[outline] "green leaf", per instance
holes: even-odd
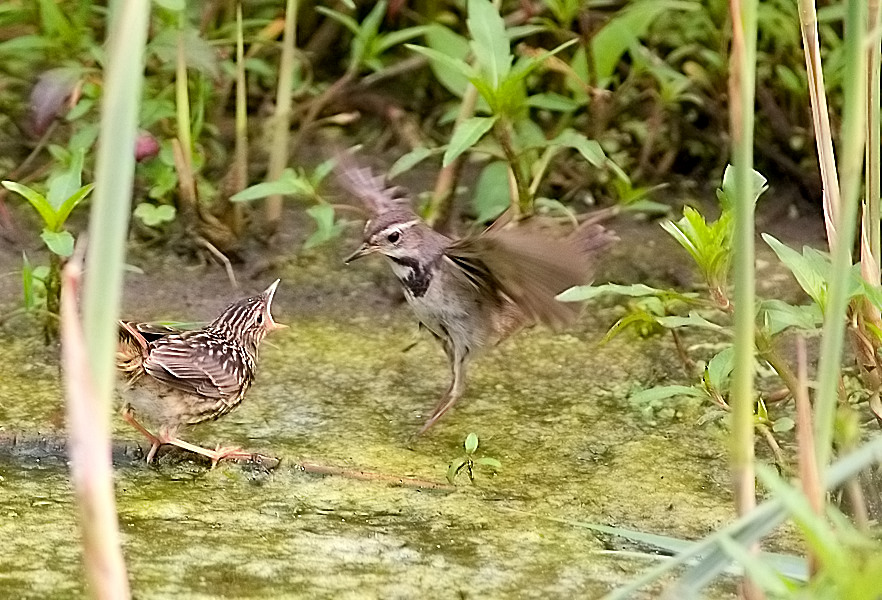
[[[51,251],[55,254],[62,257],[68,257],[72,255],[74,247],[74,239],[71,233],[67,231],[54,232],[48,229],[44,229],[41,235],[41,237]]]
[[[735,179],[734,169],[728,164],[724,172],[721,193],[718,193],[718,197],[724,210],[730,210],[733,206],[732,198],[735,198]],[[755,170],[752,170],[752,190],[751,190],[754,206],[762,194],[768,189],[767,180],[762,174]]]
[[[471,44],[474,59],[485,79],[492,89],[498,89],[502,81],[508,74],[512,64],[512,56],[504,22],[497,9],[489,0],[469,0],[467,24],[472,40]]]
[[[758,313],[764,326],[770,335],[775,335],[791,327],[807,331],[817,331],[823,323],[823,315],[819,305],[815,303],[808,305],[793,306],[777,299],[763,300],[758,306]]]
[[[459,472],[467,463],[468,459],[464,458],[460,458],[450,464],[447,472],[446,477],[448,481],[451,485],[454,485],[455,479]]]
[[[714,330],[716,331],[730,333],[727,329],[715,323],[711,322],[694,312],[690,312],[687,317],[677,316],[669,316],[659,317],[655,320],[664,327],[671,329],[690,326]]]
[[[475,460],[475,463],[481,465],[490,467],[499,471],[502,467],[501,462],[495,458],[487,457],[482,457]]]
[[[470,148],[488,132],[493,126],[499,117],[493,116],[491,117],[472,117],[464,121],[457,126],[452,135],[451,140],[445,153],[443,158],[442,165],[446,167],[457,157]]]
[[[56,219],[55,210],[49,203],[45,197],[34,190],[24,185],[11,181],[3,181],[2,184],[5,188],[22,196],[30,203],[42,218],[45,225],[51,229],[54,228]]]
[[[444,69],[449,81],[451,73],[461,77],[467,82],[478,78],[478,72],[470,65],[464,61],[450,56],[444,53],[431,48],[410,44],[405,44],[405,47],[409,49],[425,56],[434,64]]]
[[[408,40],[426,33],[430,26],[421,25],[410,27],[389,33],[380,37],[376,45],[376,54],[380,54],[391,48],[400,44]]]
[[[174,220],[176,215],[176,210],[174,206],[166,204],[157,205],[149,203],[139,203],[136,207],[133,214],[149,227],[156,227],[164,223],[170,222]]]
[[[55,225],[51,228],[56,231],[61,229],[64,225],[73,209],[94,190],[94,184],[90,183],[80,188],[64,201],[58,209],[56,214]]]
[[[292,169],[285,169],[277,181],[263,182],[249,187],[235,194],[230,198],[230,202],[247,202],[273,195],[284,195],[312,197],[314,190],[308,178],[296,172]]]
[[[779,573],[762,557],[748,550],[727,536],[721,536],[717,542],[723,550],[737,562],[742,565],[752,581],[760,585],[764,592],[769,593],[776,597],[792,597],[793,594],[785,583],[783,576]]]
[[[606,157],[599,143],[572,129],[566,129],[559,135],[547,143],[550,145],[558,145],[575,149],[581,154],[583,158],[595,167],[603,167],[606,161]]]
[[[506,210],[511,204],[511,190],[509,184],[509,171],[508,164],[502,161],[493,161],[484,167],[479,177],[475,187],[472,205],[477,214],[475,221],[479,223],[484,223],[494,220]]]
[[[85,149],[81,149],[70,154],[70,163],[65,170],[55,173],[49,177],[47,184],[48,189],[47,198],[50,205],[57,211],[63,203],[78,191],[82,185],[81,179],[85,153]],[[62,224],[56,220],[56,228]]]
[[[436,60],[430,60],[430,67],[439,83],[454,95],[461,98],[470,84],[469,79],[476,74],[472,69],[467,74],[462,71],[461,66],[467,65],[466,60],[470,52],[468,40],[446,27],[434,23],[427,30],[425,34],[426,43],[431,50],[445,56],[452,61],[457,61],[458,66],[454,67],[449,64]],[[416,50],[417,46],[412,46],[411,49]]]
[[[359,26],[356,34],[351,43],[351,57],[352,65],[360,65],[364,63],[373,56],[372,47],[375,43],[377,38],[380,26],[386,13],[387,5],[387,0],[379,0],[375,5]]]
[[[530,107],[553,111],[564,112],[571,112],[581,109],[583,104],[566,96],[552,92],[547,92],[530,95],[527,99],[527,103]]]
[[[402,173],[406,172],[425,159],[434,154],[433,150],[429,148],[420,146],[400,157],[390,168],[388,172],[388,178],[391,179]]]
[[[823,262],[819,262],[816,257],[809,256],[805,248],[802,254],[790,248],[770,235],[763,233],[762,236],[765,241],[794,276],[801,287],[822,309],[825,305],[826,295],[826,266]]]
[[[304,248],[307,249],[314,247],[335,238],[341,233],[343,228],[342,224],[335,222],[335,214],[333,206],[329,204],[318,204],[307,209],[306,212],[315,222],[317,229],[304,243]]]
[[[795,426],[793,419],[789,417],[782,417],[775,420],[773,425],[772,430],[777,433],[786,432],[792,430]]]
[[[597,286],[589,285],[572,287],[559,294],[555,299],[565,302],[577,302],[594,299],[599,296],[610,294],[632,297],[642,297],[653,296],[663,298],[667,300],[675,299],[687,302],[699,297],[697,293],[681,293],[670,290],[662,290],[641,284],[624,285],[614,284],[604,284]]]
[[[629,398],[631,402],[638,403],[649,403],[677,396],[686,396],[702,398],[706,398],[707,394],[702,390],[693,386],[673,385],[650,388],[633,394]]]
[[[713,357],[708,363],[705,370],[706,378],[714,390],[721,392],[728,388],[727,381],[734,367],[734,347],[729,346]]]
[[[477,434],[472,432],[468,434],[464,442],[464,447],[467,454],[473,454],[477,450],[479,442]]]
[[[34,274],[32,266],[25,253],[23,251],[22,256],[22,287],[25,310],[32,310],[36,305],[33,289],[34,285]]]

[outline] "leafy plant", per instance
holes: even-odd
[[[74,236],[66,227],[67,221],[75,207],[90,194],[94,187],[93,183],[83,185],[81,180],[85,150],[80,150],[71,154],[71,161],[67,168],[50,176],[47,185],[48,190],[45,195],[32,188],[13,181],[3,181],[2,185],[7,189],[20,195],[28,201],[43,222],[43,227],[40,237],[50,251],[50,259],[48,268],[45,273],[32,267],[25,257],[23,267],[23,288],[26,306],[33,308],[35,298],[33,291],[35,282],[42,282],[44,287],[47,315],[44,321],[44,332],[48,340],[57,336],[57,320],[61,288],[60,277],[62,261],[73,254]]]
[[[479,439],[476,433],[469,433],[463,444],[465,455],[455,460],[449,465],[446,476],[449,483],[453,485],[458,475],[464,470],[467,474],[471,483],[474,483],[474,470],[476,465],[488,467],[495,471],[501,469],[501,464],[499,460],[489,457],[475,457],[479,444]]]

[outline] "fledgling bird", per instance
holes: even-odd
[[[539,322],[555,328],[570,324],[578,317],[581,305],[556,301],[555,296],[569,287],[589,283],[594,255],[617,239],[613,233],[596,224],[584,226],[566,239],[555,239],[526,228],[504,228],[495,224],[480,234],[453,239],[435,231],[417,216],[406,193],[400,188],[387,185],[385,179],[358,165],[349,156],[338,156],[337,179],[344,190],[362,202],[369,214],[363,233],[363,243],[345,262],[375,253],[383,254],[402,286],[405,297],[421,324],[440,341],[450,363],[451,383],[418,433],[422,434],[461,398],[466,388],[466,373],[470,360],[482,350],[503,340],[521,328]]]
[[[176,437],[181,427],[216,419],[228,413],[239,405],[254,380],[260,343],[269,332],[286,326],[275,323],[271,314],[271,303],[280,280],[276,280],[261,294],[240,300],[230,305],[213,321],[201,330],[183,331],[172,328],[120,320],[117,366],[124,380],[119,387],[123,402],[122,417],[148,438],[152,444],[147,456],[148,464],[162,444],[171,444],[211,458],[212,466],[224,458],[249,458],[253,456],[236,447],[221,447],[211,450],[189,443]],[[159,429],[154,435],[139,420],[146,420]]]

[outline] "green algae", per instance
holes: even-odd
[[[257,467],[223,464],[215,470],[175,450],[162,454],[156,466],[146,466],[138,452],[114,453],[119,518],[133,590],[137,598],[297,597],[322,598],[498,598],[598,597],[650,563],[604,553],[609,544],[582,529],[543,517],[611,524],[696,539],[733,517],[725,454],[718,430],[695,428],[699,407],[684,402],[667,417],[648,421],[626,398],[636,382],[651,382],[669,349],[656,342],[635,345],[622,338],[598,347],[603,317],[587,318],[589,330],[556,335],[539,329],[524,332],[474,362],[467,396],[425,438],[411,439],[446,385],[447,369],[441,349],[429,338],[403,353],[416,328],[405,306],[391,311],[358,313],[351,317],[277,315],[291,328],[271,337],[263,351],[257,381],[242,406],[222,420],[187,431],[187,440],[213,447],[218,441],[281,457],[281,466],[270,473]],[[0,449],[1,536],[6,542],[0,565],[0,597],[66,598],[84,593],[72,492],[63,456],[33,458],[22,445],[14,451]],[[28,342],[2,338],[0,404],[4,432],[62,436],[56,417],[62,410],[56,366]],[[478,471],[475,486],[463,481],[450,493],[302,472],[296,465],[304,461],[443,483],[448,464],[461,454],[461,444],[470,431],[480,435],[480,452],[503,462],[498,474]],[[114,416],[114,440],[131,447],[141,442],[137,433]],[[715,590],[718,597],[733,597],[734,587]]]

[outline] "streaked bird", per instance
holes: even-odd
[[[280,280],[276,280],[261,294],[240,300],[227,307],[217,318],[204,328],[190,331],[129,321],[120,321],[117,367],[124,378],[119,387],[123,402],[123,418],[147,437],[152,444],[146,462],[151,462],[161,444],[170,444],[209,457],[213,465],[225,458],[249,458],[253,456],[236,447],[221,447],[211,450],[186,442],[178,437],[180,428],[220,418],[238,406],[254,381],[260,343],[269,332],[285,326],[274,322],[271,312],[271,303]],[[155,429],[153,434],[141,422],[149,422]]]

